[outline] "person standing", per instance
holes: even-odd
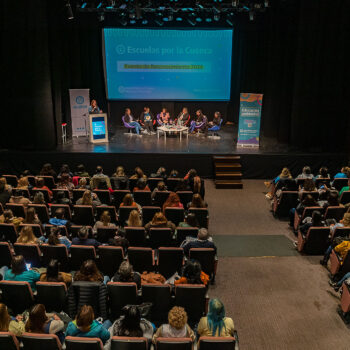
[[[104,112],[98,107],[97,102],[94,98],[93,101],[92,99],[90,105],[88,109],[89,114],[99,114]]]
[[[131,113],[131,112],[130,108],[126,108],[124,117],[124,121],[130,125],[130,126],[134,127],[137,134],[139,135],[141,130],[141,125],[136,121],[135,120]]]
[[[150,135],[155,134],[155,132],[153,130],[154,115],[151,112],[149,107],[144,107],[144,109],[140,116],[140,123],[145,129],[145,133],[147,133]]]

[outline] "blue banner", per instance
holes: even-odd
[[[242,146],[259,147],[260,129],[262,102],[263,94],[240,93],[240,98],[239,122],[238,129],[238,139],[237,146]]]

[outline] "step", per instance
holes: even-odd
[[[242,173],[238,172],[237,173],[229,172],[220,172],[215,174],[215,178],[219,180],[237,180],[242,178]]]
[[[241,181],[237,180],[215,180],[215,187],[218,189],[241,189],[243,188],[243,184]]]
[[[215,172],[239,172],[243,169],[242,168],[240,164],[222,164],[224,165],[219,164],[215,164]]]
[[[241,160],[241,157],[239,156],[215,156],[213,158],[215,163],[216,162],[237,162]]]

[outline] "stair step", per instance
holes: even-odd
[[[239,156],[214,156],[213,158],[215,162],[224,162],[228,161],[229,162],[236,161],[240,161],[241,159],[241,157]]]
[[[222,166],[217,164],[215,166],[215,173],[224,172],[228,173],[226,172],[232,173],[241,172],[242,168],[241,165],[226,165]]]
[[[215,180],[215,187],[218,189],[241,189],[243,188],[243,184],[241,181],[233,180]]]
[[[215,175],[216,179],[221,180],[234,180],[241,179],[242,177],[242,173],[238,172],[234,173],[231,172],[227,173],[223,172],[225,173],[216,173]]]

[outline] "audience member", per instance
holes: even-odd
[[[93,206],[93,208],[97,208],[96,207],[101,205],[102,204],[99,199],[96,193],[89,191],[91,190],[86,190],[81,198],[77,200],[76,204],[79,205],[86,205]]]
[[[129,178],[132,179],[139,179],[143,178],[143,179],[147,180],[147,176],[145,175],[143,171],[140,167],[136,167],[134,171],[135,173]]]
[[[23,226],[21,230],[17,239],[16,243],[27,244],[39,244],[40,242],[38,238],[34,235],[33,230],[31,226]]]
[[[337,173],[334,177],[334,179],[339,178],[350,178],[350,168],[346,166],[344,167],[342,167],[340,172]]]
[[[190,249],[195,248],[213,248],[215,252],[215,254],[217,253],[217,249],[210,236],[207,229],[203,228],[202,227],[199,231],[196,239],[189,237],[192,239],[184,241],[186,242],[186,243],[182,245],[184,252],[187,257],[189,257],[189,255]]]
[[[24,219],[21,217],[15,217],[11,209],[6,209],[0,217],[0,223],[11,224],[13,224],[15,227],[17,229]]]
[[[342,197],[340,196],[344,193],[342,192],[349,191],[350,185],[350,177],[348,180],[348,185],[343,187],[339,192],[339,197]]]
[[[18,315],[15,317],[10,316],[8,309],[6,305],[2,303],[0,303],[0,332],[10,332],[17,336],[21,336],[25,331],[25,325],[23,321],[23,317],[22,315]]]
[[[132,210],[129,215],[129,217],[126,223],[126,226],[131,227],[142,227],[142,220],[141,220],[139,212],[136,210]]]
[[[151,221],[145,225],[145,229],[148,233],[151,228],[170,228],[174,234],[176,227],[171,221],[168,221],[162,212],[156,212],[154,216],[152,220],[153,221]]]
[[[73,177],[73,173],[72,173],[68,164],[62,164],[61,168],[60,169],[60,173],[59,171],[58,177],[62,177],[63,174],[69,174],[67,175],[71,178]]]
[[[167,177],[166,170],[164,167],[159,167],[156,173],[153,173],[148,177],[153,178],[163,178],[161,179],[166,180]]]
[[[28,190],[29,186],[28,176],[27,178],[26,176],[24,177],[19,178],[18,183],[16,188],[22,190]]]
[[[303,170],[302,168],[302,173],[297,176],[296,179],[313,179],[314,177],[314,176],[311,172],[311,168],[308,166],[304,166]]]
[[[180,179],[175,187],[174,192],[183,191],[191,191],[191,189],[186,180],[182,179]]]
[[[118,166],[116,169],[116,171],[112,176],[111,180],[113,183],[113,189],[116,190],[124,190],[129,189],[129,178],[126,176],[124,168],[122,166]]]
[[[43,193],[39,191],[40,192],[36,192],[34,196],[33,203],[34,204],[42,204],[47,205],[46,201],[45,203],[45,198]]]
[[[74,185],[72,181],[72,177],[66,172],[61,174],[59,180],[57,184],[57,189],[67,190],[70,192],[72,192],[74,188]]]
[[[311,179],[307,178],[306,180],[305,178],[303,185],[301,186],[299,186],[299,190],[298,195],[299,195],[299,199],[303,198],[303,193],[306,192],[313,192],[317,190],[314,181]]]
[[[340,203],[338,195],[336,192],[329,192],[327,198],[327,200],[322,201],[318,201],[319,204],[325,209],[330,206],[342,206],[342,207],[344,206]]]
[[[319,169],[319,173],[316,177],[316,179],[330,179],[330,174],[328,172],[328,168],[324,166]]]
[[[310,227],[323,227],[326,225],[324,219],[323,221],[323,216],[320,211],[316,210],[312,212],[312,217],[306,217],[303,221],[301,225],[299,227],[300,232],[304,235],[306,235]]]
[[[70,199],[66,197],[64,191],[58,191],[56,194],[56,198],[53,202],[52,200],[52,204],[70,205],[72,204]]]
[[[265,183],[264,181],[265,186],[270,189],[268,193],[264,196],[268,199],[272,199],[275,193],[276,187],[280,180],[291,180],[292,178],[292,176],[288,168],[284,167],[286,168],[283,168],[280,174],[270,182],[266,181]]]
[[[133,267],[128,261],[123,261],[120,265],[120,266],[117,273],[113,276],[112,281],[115,282],[124,282],[128,283],[131,282],[136,283],[138,289],[142,288],[141,287],[141,277],[139,273],[138,272],[134,272]]]
[[[138,211],[141,212],[141,206],[134,201],[133,196],[129,193],[125,195],[121,204],[120,203],[120,207],[128,206],[129,207],[133,207],[137,208]]]
[[[203,284],[207,286],[209,282],[210,278],[209,277],[206,273],[202,271],[200,263],[196,260],[188,260],[182,269],[182,277],[179,279],[175,280],[175,285],[184,284]]]
[[[199,224],[195,214],[193,213],[188,213],[186,217],[184,218],[184,222],[180,222],[178,226],[179,227],[199,227]]]
[[[78,245],[93,246],[96,248],[102,244],[93,238],[89,238],[89,231],[87,227],[86,226],[82,226],[78,232],[78,237],[74,237],[72,240],[72,245]]]
[[[113,223],[111,223],[111,217],[108,211],[105,211],[101,214],[100,219],[101,220],[96,221],[95,225],[94,226],[93,231],[96,232],[98,228],[113,228],[117,229],[117,226]]]
[[[44,164],[39,174],[39,175],[44,176],[51,176],[55,179],[57,178],[57,174],[56,173],[53,169],[51,164],[49,163],[45,163],[47,164]]]
[[[77,165],[77,170],[74,174],[74,175],[82,178],[87,177],[89,178],[90,177],[88,172],[86,170],[84,164],[81,164]]]
[[[9,201],[9,203],[18,204],[20,204],[24,206],[26,209],[31,202],[28,198],[24,197],[21,190],[17,189],[15,189],[13,190],[13,194],[11,197]]]
[[[29,207],[31,208],[28,208],[25,214],[25,219],[23,223],[26,224],[36,224],[41,225],[41,221],[39,219],[37,215],[34,207]]]
[[[193,193],[196,194],[196,193],[200,194],[204,200],[205,194],[204,180],[199,177],[200,176],[196,176],[193,178],[193,182],[190,181],[189,183],[190,187],[191,188]]]
[[[136,185],[133,190],[134,192],[137,191],[150,191],[150,189],[148,185],[147,186],[147,181],[143,178],[139,178],[136,184]]]
[[[191,203],[190,201],[187,205],[188,208],[207,208],[208,206],[208,204],[204,201],[200,195],[201,194],[195,193],[192,198]]]
[[[314,207],[312,206],[318,207],[318,203],[317,202],[311,194],[307,194],[303,200],[303,201],[298,204],[296,208],[293,208],[291,209],[289,214],[290,218],[290,226],[293,226],[294,224],[295,212],[296,212],[300,215],[302,215],[304,211],[305,208],[310,207]]]
[[[71,224],[69,220],[65,219],[65,210],[62,208],[58,208],[55,212],[55,217],[49,219],[49,224],[56,226],[65,226],[67,229],[69,231]]]
[[[91,188],[92,190],[101,188],[100,187],[100,183],[105,183],[105,184],[107,188],[111,188],[111,185],[109,177],[107,175],[103,174],[103,170],[102,166],[97,166],[95,175],[91,178],[90,183]]]
[[[65,283],[68,287],[72,282],[72,275],[69,273],[59,271],[59,264],[58,260],[54,259],[52,259],[48,264],[46,272],[41,273],[40,277],[40,281],[45,282],[61,282]]]
[[[164,214],[165,213],[165,209],[168,208],[172,207],[177,208],[183,208],[183,204],[181,203],[180,198],[177,193],[171,191],[166,201],[164,202],[162,210]]]
[[[89,190],[90,188],[90,187],[86,178],[82,177],[81,179],[80,177],[78,184],[76,188],[79,189],[84,189]]]
[[[106,282],[110,279],[106,276],[105,278],[102,274],[98,269],[94,260],[87,260],[82,263],[82,264],[79,271],[76,272],[74,276],[74,281],[78,281],[99,282],[103,282],[108,283]]]
[[[72,243],[71,242],[65,235],[61,235],[61,231],[60,227],[56,226],[53,226],[50,231],[51,231],[47,239],[44,237],[41,238],[44,242],[49,244],[50,245],[56,245],[61,244],[65,245],[68,250],[70,249]]]
[[[1,202],[2,206],[5,206],[6,202],[7,204],[9,200],[11,196],[11,195],[7,189],[6,188],[4,183],[2,182],[0,182],[0,204]]]
[[[40,177],[36,179],[36,186],[32,189],[37,190],[47,191],[48,193],[48,194],[50,201],[51,201],[53,194],[52,192],[45,184],[44,178]]]
[[[179,178],[180,176],[179,177],[179,172],[175,169],[171,170],[171,171],[169,175],[169,178]]]

